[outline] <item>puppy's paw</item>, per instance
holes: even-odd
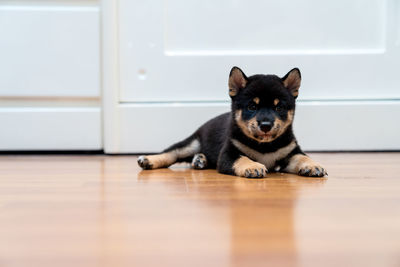
[[[150,161],[146,156],[140,156],[137,161],[139,166],[144,169],[152,169],[153,167],[153,166]]]
[[[265,166],[261,164],[260,165],[262,166],[255,167],[251,167],[245,170],[244,177],[249,178],[262,178],[266,177],[267,173],[267,170]]]
[[[284,171],[291,173],[297,174],[302,176],[315,177],[320,177],[327,176],[328,174],[326,170],[317,162],[316,162],[307,156],[302,154],[296,154],[290,158],[288,166],[286,167]]]
[[[314,162],[313,164],[308,164],[303,166],[299,169],[298,174],[302,176],[315,177],[321,177],[326,176],[328,175],[326,171],[322,166],[317,163]]]
[[[254,161],[245,156],[241,156],[238,160],[236,160],[233,166],[234,173],[239,176],[250,178],[262,178],[266,177],[267,173],[268,172],[266,166],[262,164]]]
[[[194,155],[191,165],[194,169],[205,169],[207,166],[207,160],[206,156],[202,153],[198,153]]]

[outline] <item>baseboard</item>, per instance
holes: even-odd
[[[400,149],[400,126],[395,117],[400,113],[400,101],[300,101],[297,106],[294,127],[297,138],[303,149],[311,151],[347,151],[396,150]],[[203,123],[215,116],[229,110],[229,103],[136,103],[132,104],[126,103],[118,105],[118,129],[114,129],[115,137],[105,148],[105,153],[132,153],[147,152],[151,153],[160,151],[173,143],[183,139],[192,133]]]

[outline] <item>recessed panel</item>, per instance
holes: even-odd
[[[294,132],[301,147],[305,150],[339,151],[348,150],[394,150],[400,148],[400,141],[399,137],[400,125],[391,122],[387,114],[400,114],[400,101],[386,101],[364,102],[350,101],[348,102],[326,102],[322,103],[314,102],[300,103],[297,107],[294,123]],[[182,140],[190,135],[201,125],[210,119],[230,109],[229,104],[217,104],[206,103],[202,104],[182,104],[178,105],[158,104],[154,105],[144,104],[120,105],[118,109],[120,128],[118,132],[119,142],[116,146],[118,150],[113,152],[126,153],[144,153],[153,152],[158,153],[173,144]],[[369,126],[371,119],[375,123],[374,127]],[[159,134],[159,128],[163,129],[162,134]]]
[[[398,30],[398,9],[396,0],[334,0],[325,1],[305,0],[289,1],[227,0],[209,1],[156,0],[142,1],[119,0],[118,35],[119,74],[120,98],[121,102],[182,102],[229,101],[227,85],[228,75],[232,66],[240,66],[247,75],[258,74],[275,74],[281,77],[294,67],[298,67],[302,73],[302,83],[299,100],[349,100],[400,99],[398,67],[400,51],[396,45]]]
[[[100,24],[98,7],[92,6],[68,6],[57,5],[53,6],[39,5],[0,5],[0,59],[0,96],[99,96],[100,42],[99,28]]]
[[[0,107],[0,119],[2,126],[0,133],[0,151],[31,150],[98,150],[102,149],[101,118],[101,110],[97,107]]]
[[[164,2],[164,32],[165,50],[167,54],[197,54],[201,55],[222,53],[229,54],[295,53],[304,52],[308,53],[319,52],[330,53],[345,52],[350,53],[360,49],[371,50],[383,49],[384,41],[385,5],[379,0],[345,0],[329,1],[307,0],[296,1],[290,0],[249,0],[190,1],[180,0],[169,0]]]

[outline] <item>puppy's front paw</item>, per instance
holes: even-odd
[[[287,167],[286,167],[284,171],[304,176],[313,177],[321,177],[326,176],[328,175],[325,169],[317,162],[316,162],[307,156],[302,154],[296,154],[289,159],[289,163]]]
[[[326,176],[328,175],[326,171],[322,166],[317,163],[313,162],[315,163],[307,165],[301,167],[298,172],[299,175],[311,177],[321,177]]]
[[[140,156],[137,161],[139,166],[144,169],[152,169],[153,167],[153,165],[151,164],[149,159],[145,156]]]
[[[191,164],[194,169],[205,169],[207,166],[207,160],[206,156],[202,153],[198,153],[194,155],[192,162],[192,164]]]
[[[267,173],[267,168],[263,164],[253,161],[247,157],[243,156],[242,156],[237,160],[236,160],[233,166],[234,173],[239,176],[250,178],[262,178],[266,177]]]
[[[264,165],[260,164],[261,166],[256,167],[252,167],[245,170],[244,177],[249,178],[262,178],[266,177],[267,171],[266,167]]]

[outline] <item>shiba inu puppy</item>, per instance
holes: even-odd
[[[266,177],[269,171],[279,171],[298,174],[304,176],[321,177],[327,174],[326,170],[319,164],[306,155],[299,146],[293,133],[292,125],[295,112],[295,102],[298,95],[301,82],[301,75],[299,69],[295,68],[290,71],[282,78],[275,75],[255,75],[247,77],[239,67],[233,67],[230,72],[228,84],[231,100],[231,112],[226,113],[209,120],[190,136],[184,140],[173,145],[157,155],[142,156],[138,157],[138,165],[144,169],[153,169],[167,167],[177,162],[191,162],[194,169],[216,168],[220,173],[241,176],[251,178],[261,178]]]

